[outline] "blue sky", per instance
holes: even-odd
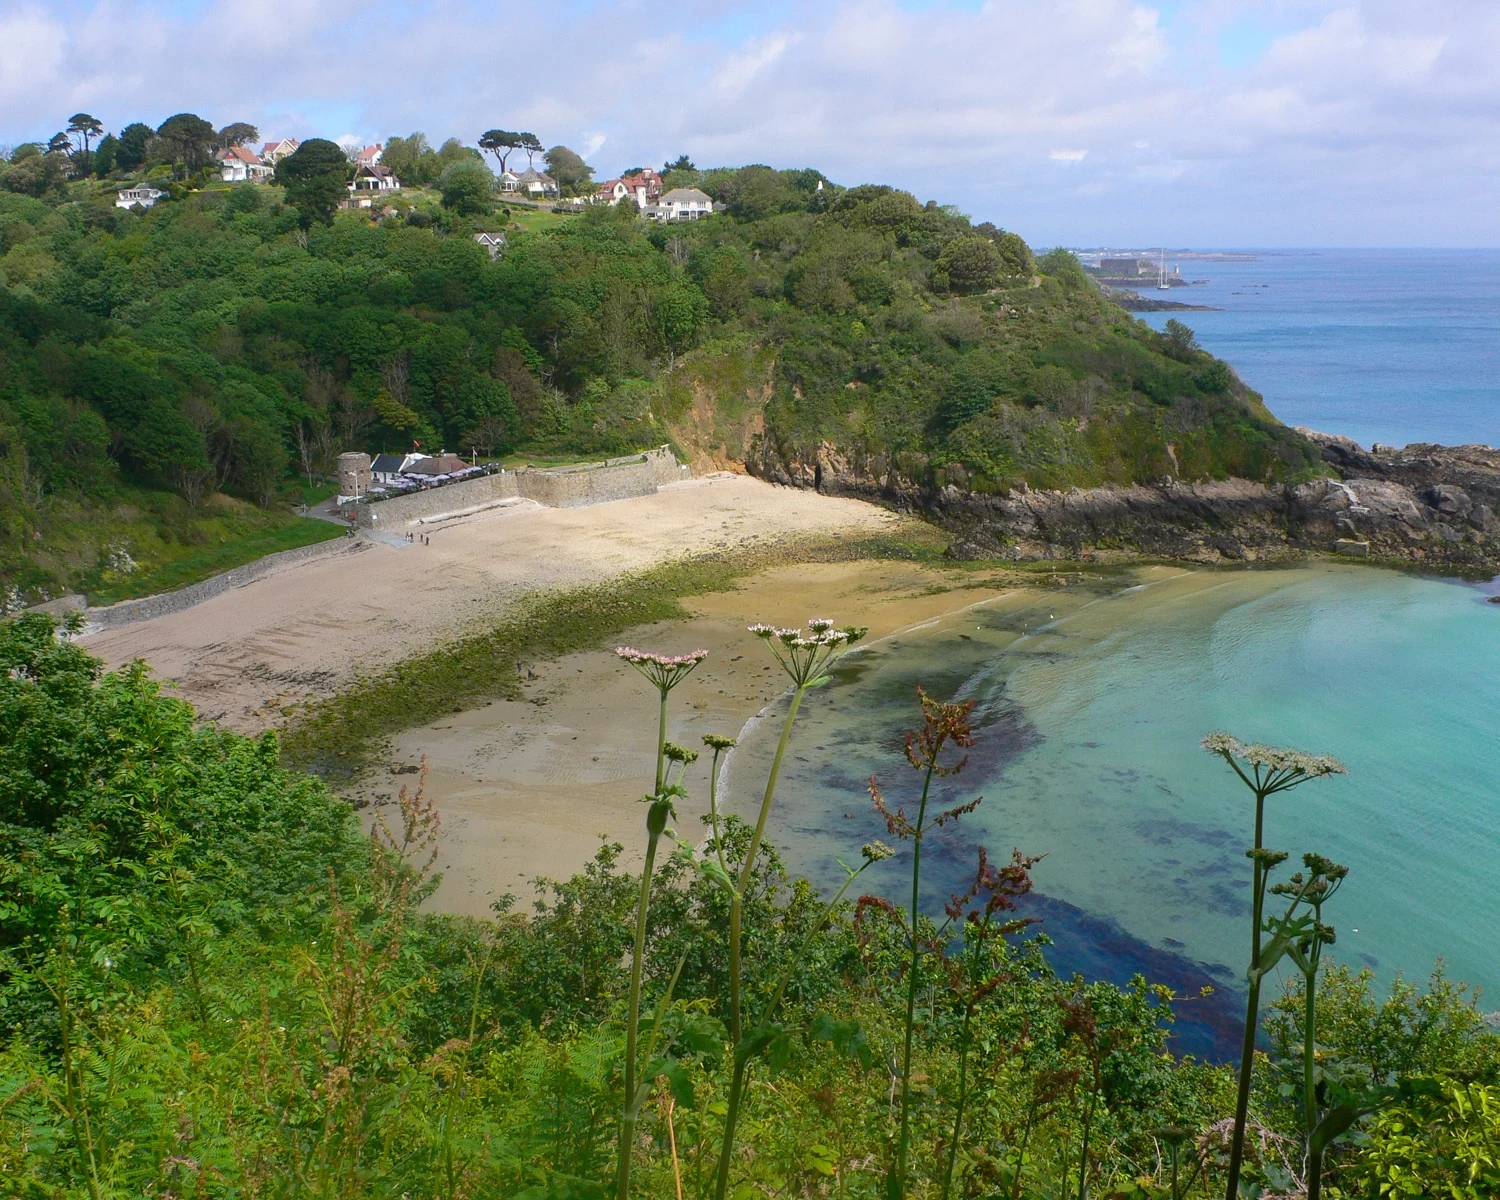
[[[671,6],[629,0],[0,0],[0,144],[50,136],[81,108],[114,127],[190,109],[217,123],[249,119],[265,134],[376,139],[422,129],[435,141],[496,126],[525,129],[583,152],[601,176],[686,153],[701,165],[750,162],[819,167],[840,182],[888,181],[1020,232],[1035,244],[1472,246],[1500,244],[1494,214],[1500,210],[1500,4],[1492,0],[1178,0],[1153,4],[1126,0],[710,0]]]

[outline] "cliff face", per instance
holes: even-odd
[[[822,446],[812,462],[762,456],[748,464],[753,472],[773,481],[864,498],[906,511],[923,511],[955,535],[949,554],[959,558],[1086,559],[1136,554],[1199,561],[1271,561],[1306,551],[1395,558],[1441,570],[1500,572],[1500,452],[1490,448],[1419,445],[1366,452],[1349,440],[1304,430],[1339,476],[1286,487],[1236,480],[1037,492],[1022,489],[991,495],[952,486],[918,487],[886,461],[853,462]]]

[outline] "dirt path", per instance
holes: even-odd
[[[407,657],[505,612],[506,606],[527,591],[585,584],[696,552],[765,544],[811,534],[873,532],[889,527],[897,518],[876,506],[725,474],[670,485],[656,495],[581,508],[551,509],[528,503],[422,529],[431,544],[409,543],[395,530],[353,555],[301,564],[183,611],[89,637],[83,644],[111,667],[141,657],[204,715],[249,733],[277,724],[281,706],[333,693],[357,675]]]

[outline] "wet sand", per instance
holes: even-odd
[[[392,762],[352,793],[373,807],[389,803],[401,785],[416,782],[409,769],[427,757],[427,788],[444,819],[439,866],[445,877],[432,905],[440,910],[483,916],[497,897],[512,892],[524,908],[535,895],[535,878],[564,879],[582,868],[604,840],[624,843],[627,861],[638,862],[645,843],[643,793],[649,790],[654,763],[656,696],[644,679],[610,652],[586,652],[538,665],[521,701],[500,701],[394,737]],[[776,567],[752,577],[735,590],[689,600],[694,618],[631,631],[626,640],[640,648],[673,653],[705,647],[711,657],[672,694],[668,737],[696,749],[705,733],[738,734],[743,725],[784,690],[786,680],[763,644],[745,630],[755,620],[795,626],[817,615],[869,627],[871,640],[914,626],[955,620],[973,605],[1020,607],[1038,597],[1036,588],[1011,588],[1003,578],[903,564],[860,562]],[[679,805],[677,828],[697,840],[707,803],[708,756],[688,771],[689,801]]]

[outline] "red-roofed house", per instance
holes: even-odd
[[[383,150],[383,144],[375,144],[364,147],[354,156],[355,165],[373,167],[379,163]]]
[[[663,191],[663,180],[656,171],[649,168],[620,178],[608,180],[600,185],[597,194],[598,199],[612,205],[628,198],[642,209],[659,201]]]
[[[264,143],[260,156],[263,162],[272,167],[281,159],[294,153],[300,147],[300,142],[293,137]]]
[[[247,146],[234,146],[220,150],[215,156],[221,168],[221,177],[224,182],[244,182],[259,183],[266,182],[273,173],[273,168],[265,163],[260,156]]]

